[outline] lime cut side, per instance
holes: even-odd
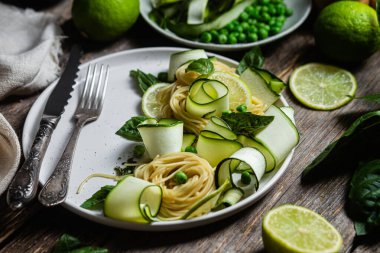
[[[291,91],[298,101],[310,108],[320,110],[334,110],[344,105],[350,101],[355,94],[357,89],[357,83],[355,77],[349,72],[343,69],[333,66],[314,63],[310,63],[297,68],[292,74],[289,81],[289,84]]]
[[[142,110],[146,117],[156,118],[159,114],[161,106],[157,99],[157,95],[159,91],[163,88],[167,87],[170,84],[164,83],[157,83],[147,89],[142,98]]]
[[[229,106],[231,110],[236,110],[236,106],[237,107],[242,104],[246,104],[248,106],[251,102],[251,98],[252,96],[250,91],[246,83],[239,78],[239,76],[225,72],[220,71],[216,71],[207,78],[209,79],[216,80],[221,82],[228,87],[229,91]]]
[[[267,252],[272,253],[290,252],[307,253],[326,253],[339,252],[342,246],[342,238],[338,231],[325,218],[311,210],[303,207],[286,204],[273,209],[266,214],[263,221],[263,236],[264,246]]]

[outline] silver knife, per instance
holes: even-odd
[[[50,96],[47,102],[41,119],[39,128],[27,158],[22,166],[17,172],[8,189],[7,196],[7,202],[11,209],[16,210],[23,207],[35,197],[37,191],[40,167],[50,141],[52,133],[60,119],[71,93],[77,75],[80,58],[82,54],[79,45],[74,45],[71,50],[69,59],[66,65],[66,67],[61,77]]]

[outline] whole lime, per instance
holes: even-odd
[[[332,4],[323,9],[316,21],[315,26],[315,36],[316,44],[325,55],[333,60],[344,63],[350,63],[362,61],[367,58],[380,48],[380,28],[375,10],[367,5],[353,1],[340,1]]]
[[[139,13],[139,0],[74,0],[72,8],[72,14],[74,25],[90,39],[97,41],[110,41],[120,36],[128,30],[137,20]]]

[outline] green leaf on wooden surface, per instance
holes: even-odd
[[[246,69],[250,67],[261,68],[264,64],[265,59],[260,48],[261,47],[256,46],[258,47],[254,47],[248,52],[244,55],[242,60],[240,62],[236,70],[236,74],[241,75]]]
[[[101,209],[103,205],[105,199],[109,193],[114,187],[115,186],[110,185],[106,185],[96,192],[88,199],[84,202],[82,203],[80,207],[91,210],[97,209]]]
[[[350,207],[355,223],[356,235],[365,235],[374,231],[380,228],[380,160],[372,160],[372,161],[361,163],[355,172],[351,180],[349,194],[349,201]]]
[[[364,100],[366,101],[379,103],[380,105],[380,93],[376,93],[378,94],[372,94],[360,97],[354,97],[350,96],[351,98],[356,99]]]
[[[376,150],[380,141],[380,111],[373,111],[375,112],[370,112],[363,115],[357,119],[353,123],[340,138],[333,142],[312,161],[304,170],[302,174],[302,178],[305,179],[318,170],[323,169],[331,168],[331,164],[338,166],[343,166],[343,164],[348,162],[352,164],[357,164],[363,158],[369,158],[373,156],[380,155]]]
[[[54,247],[52,251],[52,253],[107,253],[108,249],[96,247],[88,246],[82,246],[82,244],[78,238],[72,236],[67,234],[63,234],[58,241]]]

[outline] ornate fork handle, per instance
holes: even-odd
[[[43,116],[41,120],[39,129],[33,143],[29,154],[26,160],[20,169],[18,170],[9,187],[7,195],[7,201],[9,206],[14,210],[21,208],[26,204],[32,200],[36,194],[38,186],[38,179],[42,161],[51,138],[52,133],[57,124],[59,120],[59,117],[51,117]]]
[[[45,206],[53,206],[62,203],[65,199],[67,195],[68,187],[70,176],[72,164],[73,157],[77,141],[81,130],[86,121],[79,119],[76,124],[75,128],[57,165],[53,173],[48,180],[41,191],[38,198],[41,204]]]

